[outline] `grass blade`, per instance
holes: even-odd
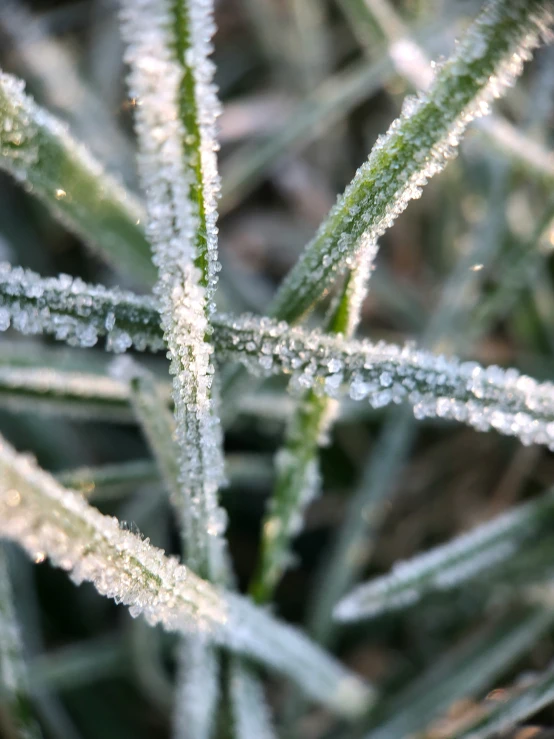
[[[277,478],[274,490],[262,527],[261,553],[250,591],[256,602],[264,602],[270,599],[279,580],[291,560],[290,541],[300,531],[304,509],[319,492],[320,480],[318,458],[319,446],[325,444],[333,421],[337,414],[338,409],[336,401],[312,389],[302,397],[287,429],[284,445],[276,457]],[[359,322],[362,303],[367,291],[367,285],[377,251],[377,245],[368,245],[358,257],[355,266],[346,279],[344,287],[331,309],[327,322],[327,329],[330,333],[340,335],[347,339],[353,335]]]
[[[429,592],[452,589],[463,583],[478,577],[497,566],[513,559],[525,543],[531,543],[551,525],[554,508],[554,492],[550,491],[538,499],[517,508],[454,539],[448,543],[396,565],[390,574],[358,586],[338,603],[335,609],[335,617],[342,621],[353,621],[376,615],[384,611],[400,609],[417,602]]]
[[[0,543],[0,701],[5,707],[10,725],[7,729],[20,739],[40,739],[42,734],[33,717],[29,692],[27,672],[23,657],[23,651],[20,636],[13,605],[13,598],[4,546]]]
[[[388,134],[377,143],[368,160],[361,168],[281,287],[272,306],[272,315],[290,321],[298,320],[322,295],[329,284],[360,247],[360,239],[375,241],[405,208],[410,200],[420,195],[422,187],[430,177],[439,172],[455,153],[457,144],[470,121],[486,112],[489,103],[515,80],[553,15],[547,5],[540,0],[492,0],[486,7],[460,42],[454,55],[438,69],[434,82],[426,95],[407,99],[403,114],[390,128]]]
[[[215,122],[219,107],[212,81],[213,68],[208,59],[214,29],[211,4],[192,0],[146,0],[138,6],[134,0],[126,0],[121,13],[123,36],[127,44],[126,58],[130,65],[129,86],[133,96],[142,102],[136,112],[136,126],[140,152],[139,166],[143,188],[147,194],[148,230],[159,275],[154,291],[160,303],[161,322],[171,361],[179,454],[180,478],[189,496],[195,531],[194,539],[188,539],[188,561],[197,572],[211,579],[223,579],[225,514],[218,505],[217,491],[223,479],[223,461],[221,431],[212,396],[213,368],[209,338],[213,296],[218,273],[216,211],[219,182],[216,159]]]
[[[236,739],[276,739],[276,734],[272,725],[270,714],[262,687],[251,668],[243,661],[234,660],[230,666],[230,691],[234,724],[234,735]]]
[[[129,193],[114,179],[108,175],[84,147],[72,139],[64,125],[34,102],[24,91],[24,83],[12,76],[0,72],[0,168],[11,174],[46,205],[56,217],[124,274],[131,274],[144,283],[151,282],[154,276],[149,247],[141,227],[142,209]]]
[[[129,606],[132,616],[143,614],[150,624],[161,623],[167,630],[203,636],[212,643],[223,645],[235,652],[242,653],[290,677],[311,697],[327,704],[341,714],[350,715],[365,709],[369,696],[367,689],[361,682],[297,631],[257,609],[246,598],[221,591],[131,532],[122,530],[115,519],[103,515],[89,506],[81,496],[63,488],[28,457],[17,455],[7,442],[3,441],[0,450],[0,535],[22,544],[33,559],[48,557],[57,566],[70,573],[74,582],[91,581],[100,593]]]

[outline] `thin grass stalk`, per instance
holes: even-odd
[[[271,314],[291,322],[300,319],[324,293],[327,287],[344,268],[346,262],[366,243],[376,241],[406,207],[409,201],[420,196],[423,187],[431,176],[438,173],[455,154],[460,139],[471,120],[488,112],[488,105],[514,82],[552,20],[552,10],[541,0],[491,0],[461,40],[454,55],[438,69],[434,81],[427,94],[407,99],[402,115],[390,128],[386,136],[379,139],[366,163],[362,166],[281,287],[271,307]]]
[[[0,71],[0,168],[6,171],[44,203],[54,216],[123,274],[132,276],[148,285],[156,274],[151,263],[150,248],[145,238],[141,224],[143,213],[141,206],[120,183],[106,173],[85,147],[74,140],[64,124],[39,106],[26,94],[24,82]]]
[[[33,560],[49,557],[53,564],[67,571],[75,583],[91,581],[100,593],[128,606],[133,617],[142,613],[151,625],[159,623],[168,630],[203,638],[216,645],[223,645],[234,652],[245,655],[290,677],[313,698],[324,702],[341,714],[350,715],[365,710],[369,696],[366,686],[298,632],[255,607],[246,598],[219,590],[146,541],[119,527],[117,520],[103,515],[88,505],[81,496],[63,488],[27,456],[20,456],[3,440],[0,449],[0,536],[16,541],[25,548]]]
[[[156,459],[169,492],[172,505],[178,519],[182,542],[183,561],[187,561],[188,551],[195,551],[196,542],[202,535],[202,531],[196,531],[188,490],[182,485],[178,459],[179,451],[175,436],[175,422],[156,384],[154,376],[125,357],[120,359],[113,372],[128,380],[131,391],[131,397],[134,410]],[[173,725],[175,737],[195,736],[199,739],[209,739],[212,733],[219,696],[219,666],[215,650],[198,638],[184,637],[178,648],[178,674]],[[224,576],[227,583],[230,579],[230,565],[225,563],[228,573]],[[195,539],[190,540],[189,535],[194,531]]]
[[[554,493],[550,491],[535,500],[521,506],[453,539],[448,543],[396,565],[392,573],[358,586],[340,601],[334,611],[335,617],[343,622],[373,616],[386,611],[405,608],[417,602],[430,592],[451,590],[458,587],[460,583],[466,583],[517,560],[524,548],[542,536],[551,524],[554,511]]]
[[[277,739],[277,735],[274,729],[261,682],[252,667],[243,660],[234,659],[229,666],[230,675],[229,688],[233,721],[233,732],[236,739]]]
[[[277,477],[272,497],[262,524],[261,552],[250,590],[255,601],[261,603],[270,600],[283,573],[293,560],[290,550],[291,539],[301,530],[304,509],[318,495],[321,484],[318,461],[319,447],[327,443],[331,427],[339,409],[337,401],[312,389],[299,400],[297,409],[288,426],[283,447],[276,456],[276,471]],[[360,320],[361,310],[378,245],[367,246],[358,256],[357,263],[348,275],[343,288],[331,308],[326,324],[326,332],[350,339],[353,335]]]
[[[9,734],[20,739],[41,739],[42,733],[34,718],[31,701],[28,680],[27,667],[24,660],[22,644],[14,607],[5,546],[0,543],[0,703],[5,707],[5,717],[10,725],[4,727]]]

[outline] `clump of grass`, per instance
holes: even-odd
[[[495,265],[504,238],[508,163],[490,158],[497,217],[455,267],[419,348],[413,342],[355,339],[381,239],[398,217],[455,155],[468,127],[514,84],[535,49],[549,36],[554,10],[546,0],[490,0],[463,33],[452,55],[431,70],[407,27],[385,0],[343,0],[345,15],[381,28],[393,66],[421,91],[404,99],[400,114],[378,140],[260,317],[216,308],[219,265],[217,119],[221,115],[211,58],[214,27],[212,0],[123,0],[120,19],[137,142],[142,201],[106,170],[57,118],[37,104],[16,76],[0,72],[0,167],[43,203],[52,215],[140,288],[154,284],[150,295],[92,283],[64,274],[52,278],[9,263],[0,265],[0,330],[53,339],[73,347],[75,359],[41,343],[37,353],[8,343],[0,371],[0,403],[9,408],[112,423],[138,424],[154,460],[123,461],[53,474],[5,439],[0,442],[0,536],[22,546],[37,564],[47,559],[77,583],[91,582],[98,592],[178,638],[172,733],[177,738],[272,737],[288,731],[283,723],[297,719],[301,733],[306,705],[284,706],[266,687],[266,672],[284,677],[330,713],[324,725],[346,737],[399,737],[420,730],[461,696],[477,696],[553,626],[548,583],[554,557],[548,538],[553,503],[551,491],[392,568],[392,572],[346,591],[374,551],[392,474],[406,454],[414,428],[407,414],[442,425],[445,421],[554,450],[554,384],[523,371],[440,352],[463,311],[470,313],[467,330],[454,346],[466,354],[467,336],[481,334],[510,308],[514,281],[497,269],[499,288],[472,314],[464,293],[476,288],[476,274]],[[495,588],[497,608],[508,608],[514,598],[530,601],[495,640],[485,627],[472,648],[421,671],[437,702],[431,709],[417,683],[376,685],[315,641],[329,642],[331,611],[338,621],[359,621],[426,608],[445,591],[461,594],[483,611],[486,589]],[[335,122],[393,72],[383,60],[339,72],[332,85],[326,78],[333,67],[324,14],[319,4],[292,1],[285,21],[270,0],[249,7],[270,65],[279,59],[291,31],[308,46],[287,61],[298,73],[302,94],[320,86],[265,143],[236,152],[223,209],[235,207],[284,153],[310,138],[312,124]],[[403,406],[387,421],[376,460],[368,464],[310,606],[312,639],[267,610],[293,560],[294,539],[304,530],[306,509],[321,493],[320,449],[329,443],[343,407],[363,401],[374,415],[389,406]],[[258,560],[248,570],[248,597],[242,594],[226,532],[237,498],[232,485],[255,477],[254,464],[246,457],[246,476],[230,475],[225,511],[219,494],[225,485],[225,458],[222,404],[237,407],[238,373],[223,366],[239,363],[251,375],[254,412],[262,416],[260,381],[286,375],[292,401],[282,448],[276,454],[273,488],[262,523]],[[12,734],[36,738],[45,722],[59,734],[65,720],[27,679],[7,567],[0,565],[0,613],[6,634],[0,640],[0,695]],[[489,737],[527,718],[553,700],[551,671],[547,670],[497,708],[484,705],[450,731],[450,735]],[[539,187],[552,182],[554,167],[546,145],[498,117],[478,129]],[[181,541],[180,556],[171,555],[123,523],[158,516],[162,498],[132,490],[161,483],[168,492]],[[510,244],[533,269],[516,288],[526,288],[553,237],[552,207],[547,204],[533,228]],[[159,660],[149,655],[141,668],[165,707],[168,678]],[[298,326],[339,281],[320,327]],[[17,45],[26,43],[14,24],[20,11],[11,2],[0,16]],[[117,517],[98,511],[86,498],[108,502],[126,498]],[[553,300],[547,289],[536,310],[546,316]],[[136,355],[95,362],[102,350]],[[391,294],[388,303],[411,315],[414,304],[395,301]],[[441,618],[448,632],[455,620],[456,605]],[[468,682],[463,676],[478,668],[482,677]],[[280,396],[269,415],[282,417]],[[80,110],[65,106],[74,123]],[[22,56],[41,75],[28,52]],[[165,350],[170,367],[158,360]]]

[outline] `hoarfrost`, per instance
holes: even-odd
[[[218,504],[217,491],[223,480],[222,434],[212,399],[213,366],[212,347],[207,339],[210,332],[209,318],[213,310],[213,295],[218,273],[216,211],[219,183],[216,160],[215,122],[219,109],[212,80],[213,68],[208,58],[213,30],[211,1],[200,0],[174,5],[167,0],[125,0],[121,13],[123,35],[127,43],[126,60],[130,64],[129,85],[131,94],[136,101],[136,127],[139,143],[139,167],[143,188],[147,196],[148,232],[159,276],[154,292],[160,303],[161,321],[171,360],[182,484],[188,489],[196,525],[211,536],[208,549],[188,552],[191,563],[198,571],[211,576],[223,570],[225,518]],[[189,46],[183,51],[177,39],[178,32]]]
[[[75,583],[92,582],[100,593],[132,608],[135,616],[142,614],[151,625],[160,624],[166,629],[197,637],[247,655],[291,677],[309,695],[330,705],[345,715],[357,713],[366,709],[370,694],[365,685],[296,630],[276,620],[241,596],[219,590],[145,540],[121,528],[117,519],[103,515],[87,503],[81,495],[64,489],[28,456],[18,455],[6,441],[0,441],[0,535],[22,544],[33,559],[49,557],[53,564],[68,572]]]

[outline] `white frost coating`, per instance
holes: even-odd
[[[336,204],[280,290],[272,307],[272,315],[295,321],[321,294],[347,259],[357,252],[363,238],[375,242],[405,209],[412,199],[419,198],[428,180],[440,172],[455,155],[462,136],[471,121],[489,112],[489,106],[521,73],[524,62],[530,58],[542,34],[546,35],[554,15],[548,5],[535,1],[530,9],[526,0],[509,3],[492,0],[461,40],[453,57],[441,68],[435,67],[435,82],[428,92],[406,98],[400,117],[393,122],[386,134],[379,137],[367,161],[358,170],[354,178]],[[472,64],[483,58],[487,72],[480,75]],[[494,51],[500,36],[500,51]],[[499,33],[498,28],[510,29]]]
[[[218,356],[242,362],[251,373],[266,376],[282,373],[292,375],[292,388],[300,393],[310,389],[339,398],[346,388],[353,401],[367,400],[373,408],[406,402],[412,405],[417,418],[448,419],[467,424],[480,431],[494,429],[503,434],[519,437],[524,444],[543,444],[554,450],[554,383],[541,383],[512,369],[504,369],[496,366],[484,367],[475,362],[466,362],[421,350],[409,343],[402,347],[381,342],[347,341],[315,331],[308,332],[265,317],[214,315],[212,340]],[[98,336],[112,335],[107,348],[124,351],[134,343],[136,348],[158,348],[162,343],[156,302],[126,293],[88,286],[69,277],[42,279],[32,273],[0,264],[0,330],[7,330],[13,318],[13,327],[25,333],[52,333],[60,340],[83,345],[76,334],[92,323]]]
[[[179,645],[179,668],[173,720],[173,739],[211,739],[214,721],[219,694],[219,665],[215,650],[200,639],[184,637]]]
[[[448,590],[487,571],[517,555],[520,545],[537,536],[546,527],[554,512],[554,493],[550,492],[539,499],[500,516],[488,523],[484,524],[444,545],[406,561],[395,564],[391,573],[359,586],[339,602],[333,615],[340,621],[350,621],[372,616],[388,610],[394,610],[418,601],[425,593],[435,590]]]
[[[519,437],[524,444],[539,443],[554,449],[554,383],[541,383],[512,369],[504,369],[497,366],[482,367],[475,362],[465,362],[419,349],[410,343],[402,347],[381,342],[355,341],[348,342],[313,331],[309,334],[298,328],[292,328],[287,324],[246,316],[236,317],[219,315],[214,320],[214,343],[219,356],[232,358],[243,363],[251,372],[264,375],[282,373],[290,374],[293,389],[300,392],[311,389],[318,393],[340,397],[345,386],[353,400],[366,399],[374,409],[405,402],[413,406],[415,417],[454,420],[471,426],[480,432],[494,429],[503,434]],[[259,362],[263,345],[265,354],[273,359],[270,372]]]
[[[231,666],[230,690],[234,723],[234,739],[278,739],[273,727],[269,708],[267,704],[262,685],[250,668],[242,662],[235,660]]]
[[[213,310],[212,298],[217,278],[217,249],[216,206],[219,184],[216,161],[215,122],[219,109],[211,80],[213,71],[209,58],[213,29],[211,0],[172,3],[168,0],[124,0],[121,14],[123,35],[127,44],[126,61],[130,64],[129,86],[136,101],[136,127],[140,149],[139,166],[144,191],[147,199],[148,231],[160,277],[154,291],[160,303],[162,325],[171,361],[182,482],[188,489],[195,521],[188,540],[196,538],[197,546],[188,552],[191,565],[211,579],[222,580],[225,559],[223,534],[226,524],[225,512],[218,506],[217,491],[223,480],[222,434],[211,396],[213,375],[212,348],[207,338],[211,331],[209,317]],[[177,24],[186,26],[191,41],[182,60],[178,58]],[[179,104],[195,108],[195,129],[186,130]],[[182,92],[192,74],[193,93]],[[204,531],[208,531],[210,542],[206,552]]]
[[[99,337],[107,337],[106,348],[117,353],[127,351],[132,345],[138,350],[159,350],[165,347],[159,326],[158,302],[150,297],[140,297],[130,292],[85,283],[81,279],[62,274],[55,278],[43,278],[29,270],[0,263],[0,332],[12,327],[23,334],[48,334],[70,345],[84,348],[96,345]]]
[[[311,697],[329,704],[339,713],[353,714],[364,710],[370,697],[369,688],[296,630],[276,620],[241,596],[220,591],[150,543],[121,528],[115,518],[103,515],[89,505],[81,495],[64,489],[28,456],[18,455],[8,443],[0,440],[0,535],[23,545],[33,559],[41,561],[46,556],[57,566],[70,573],[74,583],[92,582],[100,593],[128,606],[133,617],[142,613],[151,625],[160,624],[169,630],[202,637],[209,641],[248,655],[290,677]]]

